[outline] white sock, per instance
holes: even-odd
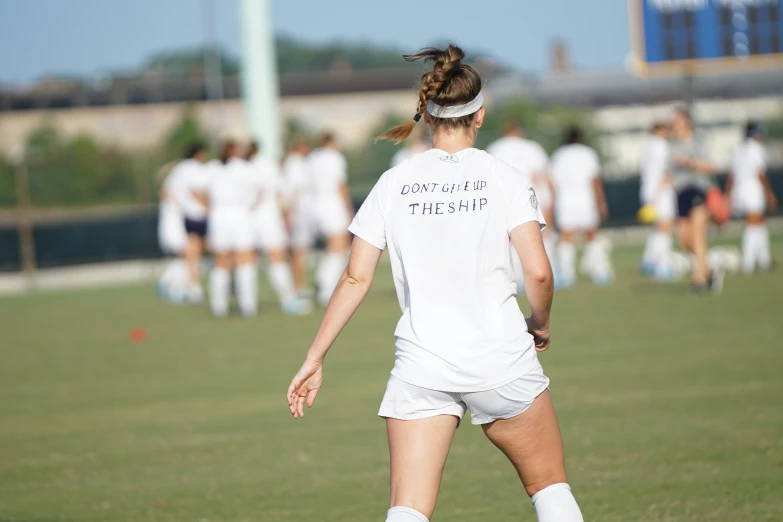
[[[237,302],[240,310],[242,314],[247,316],[257,314],[258,278],[257,267],[255,263],[246,263],[236,267],[235,272],[235,287]]]
[[[656,241],[655,254],[655,270],[657,275],[664,276],[671,274],[672,270],[673,239],[671,235],[663,232],[655,232]]]
[[[565,483],[557,483],[547,487],[532,496],[532,502],[536,510],[537,516],[539,522],[583,522],[583,517],[576,501],[571,492],[570,486]]]
[[[209,287],[209,297],[210,305],[213,315],[220,317],[226,316],[228,312],[230,284],[230,275],[227,269],[215,266],[210,272]]]
[[[746,225],[742,238],[742,270],[747,275],[753,272],[757,260],[758,236],[758,225]]]
[[[648,235],[648,236],[643,253],[642,260],[643,265],[653,266],[657,262],[656,255],[656,238],[658,233],[657,231]]]
[[[764,270],[768,270],[771,266],[770,242],[769,231],[765,222],[764,224],[757,225],[758,229],[756,243],[757,241],[756,250],[756,260],[760,269]]]
[[[559,271],[564,281],[571,283],[576,279],[576,251],[573,243],[565,242],[561,241],[558,246],[559,261],[558,265]]]
[[[296,299],[297,295],[293,283],[293,278],[290,266],[284,262],[276,262],[270,264],[268,268],[268,275],[270,283],[277,295],[280,302],[283,303]]]
[[[346,265],[346,259],[344,254],[340,253],[326,253],[323,258],[319,267],[317,276],[318,282],[318,300],[322,305],[326,305],[329,301],[341,277]]]
[[[421,513],[411,508],[400,506],[395,506],[388,510],[386,522],[429,522],[429,520]]]

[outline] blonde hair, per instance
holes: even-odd
[[[411,62],[421,59],[434,62],[433,69],[422,76],[416,112],[411,121],[397,126],[377,137],[376,140],[389,140],[398,144],[410,136],[416,124],[427,109],[427,104],[431,101],[442,106],[452,106],[466,103],[474,99],[481,92],[482,84],[479,74],[470,66],[461,62],[465,55],[462,49],[451,43],[445,50],[426,48],[415,54],[402,56],[406,61]],[[431,117],[431,125],[434,129],[440,127],[456,128],[470,126],[476,113],[456,118],[443,118]]]

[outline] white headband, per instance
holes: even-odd
[[[431,101],[427,105],[427,111],[431,116],[441,118],[456,118],[472,114],[478,111],[483,105],[483,90],[471,101],[464,104],[449,106],[440,106]]]

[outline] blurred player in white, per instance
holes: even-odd
[[[328,303],[346,265],[350,240],[347,228],[354,213],[353,206],[347,182],[347,163],[333,135],[327,133],[322,140],[322,146],[309,154],[308,164],[312,185],[314,219],[319,231],[326,238],[326,250],[317,270],[318,301],[323,307]]]
[[[727,183],[727,191],[735,211],[745,217],[746,222],[742,242],[742,269],[745,274],[750,274],[757,268],[767,271],[771,266],[770,243],[769,232],[766,224],[765,213],[776,210],[778,202],[766,176],[766,154],[763,142],[763,130],[760,124],[750,121],[746,127],[746,139],[735,151],[733,155],[730,174]]]
[[[555,207],[555,218],[560,234],[558,252],[558,269],[555,274],[561,278],[559,286],[568,287],[576,282],[576,252],[575,241],[577,233],[583,233],[585,244],[582,265],[596,285],[610,284],[614,276],[607,245],[596,237],[600,222],[608,217],[608,208],[602,182],[599,176],[600,172],[599,158],[595,150],[583,144],[583,137],[580,128],[573,127],[567,131],[564,144],[552,154],[550,171],[556,194]]]
[[[677,197],[667,170],[670,162],[668,136],[668,125],[656,122],[647,141],[642,159],[640,197],[641,205],[651,205],[655,213],[655,231],[648,237],[642,259],[642,270],[645,274],[652,275],[661,280],[671,280],[675,276],[672,263],[674,221],[677,217]]]
[[[416,135],[409,138],[410,142],[403,145],[393,156],[391,162],[391,167],[394,167],[400,164],[418,154],[425,152],[431,148],[431,144],[423,137],[422,133],[416,133]]]
[[[310,152],[310,147],[304,138],[297,136],[292,141],[289,152],[283,163],[283,172],[291,235],[291,261],[295,290],[300,297],[311,298],[312,292],[309,281],[308,268],[309,253],[314,244],[317,230],[314,218],[312,187],[312,183],[307,161],[307,157]]]
[[[516,121],[510,120],[505,123],[504,136],[488,146],[487,152],[521,171],[530,177],[539,205],[547,223],[553,223],[554,189],[548,171],[548,157],[543,147],[538,143],[527,138],[524,130]],[[545,248],[551,263],[555,265],[555,256],[556,238],[553,230],[546,228],[543,233]],[[522,284],[522,271],[518,257],[512,253],[512,258],[518,283]]]
[[[215,265],[210,274],[209,297],[212,314],[221,318],[228,315],[232,267],[234,271],[235,294],[240,311],[245,317],[257,314],[257,265],[252,214],[261,199],[260,182],[247,161],[238,156],[238,146],[231,140],[223,145],[219,165],[212,167],[214,171],[206,190],[209,207],[210,228],[209,243],[215,258]]]
[[[199,302],[204,298],[200,280],[200,267],[207,230],[207,207],[196,195],[204,190],[209,180],[209,170],[204,163],[207,158],[206,148],[197,144],[189,150],[186,158],[176,164],[166,178],[162,190],[168,205],[165,225],[162,218],[161,225],[166,227],[167,231],[178,235],[180,229],[173,222],[175,206],[181,216],[184,229],[187,236],[186,247],[181,251],[187,264],[187,282],[181,294],[178,289],[171,297],[177,301]]]
[[[159,174],[162,179],[159,202],[158,233],[159,247],[164,254],[177,256],[168,263],[157,282],[157,291],[160,296],[170,301],[178,303],[183,301],[189,279],[187,262],[185,256],[188,240],[182,211],[166,187],[168,178],[175,163],[165,165],[160,169]],[[197,148],[189,147],[184,159],[189,159],[196,155]]]
[[[433,149],[408,160],[384,173],[359,210],[349,229],[355,234],[351,257],[301,369],[293,379],[287,394],[291,414],[298,419],[314,401],[323,381],[323,358],[369,291],[382,251],[388,251],[402,315],[396,327],[396,359],[378,415],[386,420],[391,462],[391,495],[386,522],[428,522],[434,512],[446,460],[459,422],[470,407],[472,423],[481,425],[486,436],[510,459],[532,500],[539,522],[582,522],[582,515],[566,481],[562,440],[548,390],[549,382],[535,353],[550,347],[549,322],[554,282],[540,232],[545,224],[527,176],[475,146],[475,137],[484,120],[482,81],[474,69],[461,63],[463,50],[450,45],[446,51],[427,49],[409,59],[430,58],[434,69],[424,74],[415,115],[412,121],[394,128],[379,138],[402,142],[422,117],[432,127]],[[527,282],[526,294],[533,313],[527,322],[518,306],[510,255],[512,244],[522,260]]]
[[[261,191],[261,201],[252,213],[253,224],[256,246],[267,257],[269,281],[277,296],[284,314],[289,315],[303,315],[311,312],[309,302],[298,297],[295,290],[292,274],[287,255],[288,239],[281,203],[283,195],[283,179],[277,162],[260,153],[257,143],[251,142],[244,156],[258,180]]]

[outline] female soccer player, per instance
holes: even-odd
[[[642,205],[652,205],[655,210],[655,231],[648,237],[642,260],[642,271],[660,280],[671,280],[674,276],[672,261],[672,233],[677,211],[676,206],[676,195],[667,172],[669,160],[668,126],[662,123],[655,123],[647,142],[642,160],[640,198]]]
[[[257,143],[252,142],[245,155],[251,169],[259,181],[261,192],[261,201],[254,211],[252,217],[256,247],[267,257],[269,281],[277,296],[283,313],[287,315],[305,315],[311,312],[311,305],[308,300],[301,299],[297,296],[287,254],[288,236],[285,226],[281,204],[281,198],[283,190],[283,182],[278,163],[272,159],[260,154]]]
[[[347,163],[333,135],[327,133],[322,139],[322,147],[313,151],[308,158],[308,166],[312,183],[314,217],[321,233],[326,239],[326,252],[318,268],[317,274],[318,294],[318,301],[323,307],[328,303],[345,267],[350,241],[347,228],[354,213],[353,206],[347,183]]]
[[[240,312],[247,317],[257,313],[257,272],[252,212],[261,200],[260,182],[248,163],[238,156],[238,146],[229,140],[223,145],[219,165],[215,166],[206,193],[208,199],[210,224],[209,243],[215,258],[215,266],[211,271],[209,285],[211,311],[217,317],[225,317],[228,312],[232,266],[234,271],[235,292]]]
[[[548,171],[548,157],[543,147],[538,143],[527,138],[524,130],[516,121],[510,120],[506,122],[504,136],[487,147],[487,152],[526,174],[530,177],[541,211],[548,224],[553,222],[554,189]],[[554,255],[556,240],[553,230],[547,228],[543,233],[545,249],[551,262],[555,262]],[[512,262],[517,275],[518,285],[522,283],[522,273],[518,258],[512,255]]]
[[[202,145],[195,145],[189,149],[184,159],[175,165],[167,177],[163,187],[166,197],[179,208],[184,218],[184,227],[187,234],[187,244],[184,250],[184,257],[188,267],[188,282],[185,291],[184,299],[191,302],[200,302],[203,298],[203,291],[200,281],[200,267],[204,246],[204,241],[207,231],[207,209],[203,202],[196,197],[195,193],[202,192],[208,183],[209,177],[209,169],[204,164],[207,158],[206,148]]]
[[[539,229],[545,225],[527,176],[475,147],[475,137],[484,120],[482,81],[474,69],[462,63],[463,50],[451,45],[445,50],[427,49],[405,58],[409,61],[425,58],[434,62],[433,70],[423,75],[416,112],[411,122],[392,129],[379,138],[399,142],[405,139],[422,116],[432,129],[434,148],[387,171],[376,184],[349,228],[355,236],[348,267],[340,280],[306,360],[288,388],[288,402],[294,419],[304,416],[304,405],[311,407],[322,384],[325,355],[370,288],[383,249],[388,249],[402,315],[396,329],[396,361],[378,414],[386,420],[391,454],[391,500],[386,522],[427,522],[434,510],[445,462],[456,428],[469,407],[473,424],[481,424],[486,436],[511,460],[532,500],[540,522],[575,522],[584,520],[566,481],[562,441],[548,389],[549,382],[535,354],[550,346],[549,320],[553,291],[553,278]],[[510,243],[522,259],[532,316],[526,320],[518,307],[510,258]]]
[[[597,232],[600,222],[608,217],[608,209],[602,183],[599,176],[600,168],[598,155],[593,149],[583,144],[582,131],[574,126],[566,132],[565,144],[555,151],[551,160],[551,174],[557,196],[555,203],[555,218],[560,233],[558,274],[562,279],[558,285],[566,287],[573,285],[576,280],[576,256],[575,239],[576,233],[583,233],[586,242],[582,265],[587,270],[595,284],[600,285],[611,283],[613,274],[606,245],[597,239]]]
[[[746,139],[734,153],[729,177],[727,183],[727,192],[735,210],[745,217],[746,223],[742,243],[742,269],[745,274],[751,274],[757,266],[760,270],[768,270],[771,265],[769,232],[766,225],[765,214],[767,210],[774,211],[777,206],[777,200],[766,176],[766,155],[763,143],[763,129],[758,123],[749,122],[746,127]]]
[[[291,261],[294,283],[298,296],[311,298],[311,289],[308,279],[308,257],[315,240],[316,229],[313,217],[312,185],[309,170],[307,164],[307,156],[310,151],[308,144],[302,137],[296,137],[292,142],[290,150],[283,164],[283,172],[285,181],[290,221],[292,254]]]
[[[707,256],[708,252],[707,235],[710,218],[706,204],[706,193],[712,184],[711,177],[715,171],[714,165],[706,159],[701,138],[695,134],[691,117],[687,110],[679,109],[674,114],[671,126],[674,140],[671,145],[671,154],[669,170],[676,191],[679,220],[679,236],[682,247],[694,255],[691,292],[699,295],[709,287],[715,294],[722,289],[722,272],[718,270],[710,270]]]

